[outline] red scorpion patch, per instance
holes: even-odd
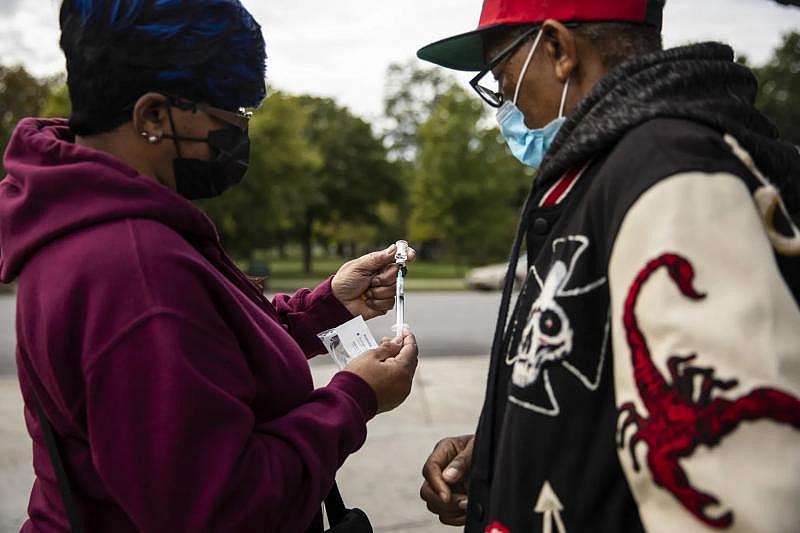
[[[697,355],[670,356],[667,361],[671,382],[667,381],[654,364],[646,340],[639,327],[634,310],[636,302],[644,284],[657,269],[664,267],[683,295],[692,300],[701,300],[706,296],[693,289],[694,268],[688,260],[678,255],[666,253],[649,262],[637,276],[629,290],[624,307],[624,326],[631,353],[635,382],[649,417],[640,415],[631,401],[619,406],[618,417],[625,417],[618,432],[618,447],[624,448],[626,431],[631,425],[636,428],[629,441],[629,450],[636,472],[641,468],[635,455],[635,445],[644,442],[648,446],[646,459],[654,482],[667,490],[700,521],[714,528],[728,528],[735,518],[730,510],[717,517],[708,516],[706,507],[720,503],[717,498],[693,487],[678,460],[691,456],[699,445],[713,447],[745,421],[768,419],[800,428],[800,400],[786,393],[772,388],[758,388],[738,398],[730,400],[713,396],[714,390],[730,390],[738,384],[737,379],[721,380],[715,377],[713,368],[688,365]],[[697,375],[702,377],[698,400],[694,400],[693,380]]]

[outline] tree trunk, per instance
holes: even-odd
[[[307,213],[305,223],[303,230],[302,239],[303,267],[305,274],[310,274],[312,269],[312,236],[313,220],[310,213]]]
[[[286,259],[287,255],[286,250],[286,242],[285,238],[282,234],[278,239],[277,245],[278,249],[278,254],[280,259]]]

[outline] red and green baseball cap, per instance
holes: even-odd
[[[483,6],[477,30],[444,39],[425,46],[416,53],[419,58],[448,68],[466,71],[479,71],[485,66],[484,49],[484,37],[488,31],[503,26],[540,23],[548,19],[552,19],[564,22],[613,21],[647,24],[661,30],[663,6],[666,0],[485,0]]]

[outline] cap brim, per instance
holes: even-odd
[[[417,54],[418,58],[447,68],[464,71],[479,71],[483,69],[486,63],[484,55],[484,38],[487,31],[505,24],[495,24],[489,26],[451,37],[430,44],[418,50]]]

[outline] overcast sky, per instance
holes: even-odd
[[[420,46],[447,36],[475,29],[483,0],[404,0],[397,2],[366,0],[241,0],[263,26],[269,59],[267,76],[271,86],[294,93],[308,93],[330,96],[370,120],[381,115],[386,67],[392,62],[410,60]],[[772,0],[667,0],[664,24],[664,38],[666,47],[702,40],[717,40],[731,44],[737,52],[745,53],[755,64],[765,62],[785,32],[800,29],[800,8],[779,5]],[[46,75],[64,70],[64,60],[58,45],[58,0],[0,0],[0,64],[21,63],[35,75]]]

